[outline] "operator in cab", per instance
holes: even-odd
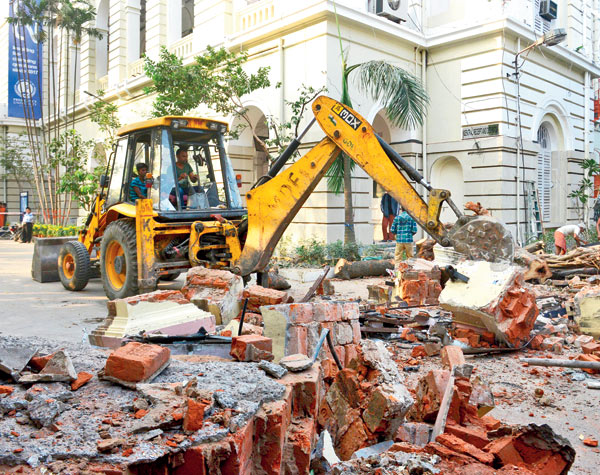
[[[134,202],[138,199],[143,199],[147,198],[148,192],[148,186],[147,181],[152,178],[148,174],[148,165],[145,163],[138,163],[135,165],[138,175],[134,177],[131,183],[129,191],[130,196],[130,200]]]

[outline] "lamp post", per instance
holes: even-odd
[[[520,215],[521,181],[521,167],[523,143],[521,121],[520,98],[520,68],[518,64],[519,56],[525,52],[542,45],[548,47],[556,45],[564,41],[567,35],[565,30],[560,28],[550,30],[530,45],[516,53],[514,61],[514,75],[516,79],[517,87],[517,115],[519,136],[517,142],[517,169],[516,186],[517,190],[516,205],[517,233],[517,243],[521,246]]]

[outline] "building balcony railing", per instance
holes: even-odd
[[[235,25],[236,33],[243,33],[271,22],[275,19],[277,11],[277,2],[274,0],[265,0],[251,4],[235,13]]]
[[[128,65],[128,77],[136,77],[140,76],[144,74],[144,60],[145,59],[141,58],[133,62]]]
[[[106,75],[97,79],[97,89],[100,90],[106,91],[108,88],[108,75]]]
[[[168,48],[170,52],[183,59],[185,59],[192,55],[193,51],[193,34],[189,34],[171,45]]]

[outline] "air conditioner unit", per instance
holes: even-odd
[[[369,11],[379,16],[383,16],[392,21],[398,22],[407,20],[408,4],[408,0],[369,0]]]
[[[540,3],[540,8],[539,15],[546,20],[550,21],[557,18],[557,3],[553,1],[549,0],[542,0]]]

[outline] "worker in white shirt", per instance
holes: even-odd
[[[582,232],[586,229],[585,223],[580,223],[576,225],[573,224],[569,225],[565,225],[557,229],[554,234],[555,244],[555,254],[560,255],[566,254],[567,250],[566,237],[569,235],[573,237],[579,246],[587,243],[587,241],[584,241],[580,236]]]
[[[34,218],[34,216],[29,207],[27,207],[23,216],[22,223],[23,227],[21,239],[21,242],[26,243],[31,242]]]

